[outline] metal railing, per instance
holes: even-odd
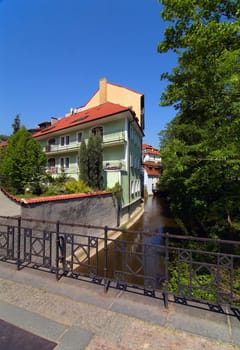
[[[81,280],[86,279],[103,286],[106,292],[109,288],[116,288],[157,298],[162,299],[167,307],[169,302],[176,302],[185,305],[192,305],[198,303],[211,310],[223,313],[226,309],[240,319],[240,241],[215,240],[197,237],[146,232],[139,232],[99,226],[66,224],[58,222],[32,220],[20,217],[0,217],[0,260],[16,264],[18,270],[29,267],[55,273],[57,281],[63,276]]]

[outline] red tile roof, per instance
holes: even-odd
[[[158,155],[160,154],[160,151],[156,148],[152,147],[152,146],[147,144],[143,144],[142,147],[142,149],[146,151],[147,154],[151,154]]]
[[[103,195],[109,194],[111,192],[103,191],[94,192],[82,193],[66,194],[43,197],[25,198],[19,198],[11,194],[4,189],[2,187],[0,190],[8,197],[16,202],[20,203],[21,204],[31,204],[47,202],[65,200],[80,198],[90,197],[94,196]]]
[[[149,176],[159,176],[161,173],[161,171],[159,167],[155,168],[149,167],[145,165],[144,164],[144,168],[148,175]]]
[[[70,116],[59,119],[54,125],[48,127],[38,131],[33,134],[33,137],[37,137],[57,131],[75,126],[99,119],[116,114],[129,110],[129,108],[119,105],[108,102],[101,105],[85,110],[81,111]]]
[[[8,145],[8,141],[4,141],[0,142],[0,147],[6,147]]]

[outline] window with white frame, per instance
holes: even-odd
[[[70,161],[69,157],[65,157],[67,158],[61,158],[60,161],[60,165],[62,169],[67,168],[69,168]]]
[[[60,139],[60,145],[62,146],[69,145],[70,139],[69,135],[65,136],[62,136]]]

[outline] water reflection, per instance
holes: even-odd
[[[144,285],[146,289],[151,289],[160,288],[165,276],[165,243],[161,234],[166,232],[177,233],[179,227],[171,216],[167,202],[165,198],[158,196],[154,196],[152,197],[148,197],[145,203],[144,215],[131,227],[131,231],[138,231],[138,234],[125,233],[119,238],[124,245],[124,249],[116,254],[116,250],[114,260],[117,266],[114,269],[114,273],[118,273],[123,276],[126,283],[131,283],[139,285]]]
[[[167,202],[165,198],[158,196],[155,196],[146,198],[144,213],[140,219],[131,227],[131,230],[141,231],[145,231],[162,233],[166,232],[177,233],[178,226],[174,220],[171,216]]]
[[[178,229],[176,223],[170,214],[166,200],[163,197],[147,197],[144,213],[140,219],[130,228],[131,232],[125,232],[115,241],[108,245],[107,259],[108,263],[107,272],[107,277],[118,281],[123,287],[126,283],[145,287],[148,290],[159,288],[164,280],[165,268],[165,242],[160,233],[166,232],[177,233]],[[97,275],[103,276],[104,249],[98,255],[91,258],[90,265],[97,267]]]

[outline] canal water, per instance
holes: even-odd
[[[130,228],[130,232],[125,232],[108,246],[108,277],[112,279],[120,277],[125,283],[137,285],[143,286],[146,275],[155,282],[164,275],[164,243],[161,234],[167,232],[175,234],[179,233],[179,229],[175,221],[171,216],[166,199],[159,196],[155,196],[146,198],[144,212],[140,219]],[[91,264],[98,266],[98,274],[103,277],[104,253],[103,249],[99,254],[97,260],[95,255],[91,260]]]
[[[124,244],[124,248],[122,252],[118,252],[113,259],[115,263],[115,274],[118,270],[120,274],[124,276],[124,281],[128,284],[138,285],[142,286],[146,284],[146,280],[150,281],[150,284],[156,288],[161,287],[161,281],[164,280],[165,268],[165,257],[164,240],[161,235],[161,233],[166,233],[179,234],[179,228],[171,215],[166,198],[159,196],[149,196],[145,201],[144,212],[140,219],[129,229],[132,231],[136,231],[136,234],[130,233],[123,233],[119,238],[120,242],[122,240]]]
[[[168,232],[178,234],[179,229],[176,223],[171,215],[166,198],[157,195],[155,196],[150,196],[146,198],[144,212],[142,216],[131,228],[131,230],[141,231],[145,231],[163,233]]]

